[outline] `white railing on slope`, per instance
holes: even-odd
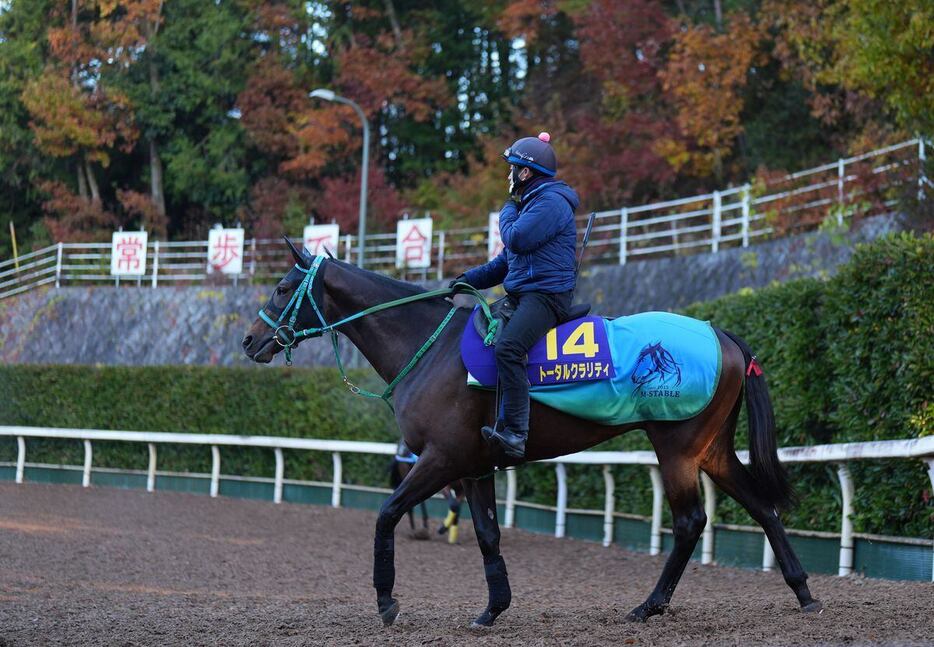
[[[284,478],[283,449],[331,452],[333,461],[332,506],[340,508],[342,484],[342,453],[394,455],[396,444],[389,443],[215,434],[166,433],[12,426],[0,426],[0,436],[17,437],[18,451],[15,480],[18,484],[23,482],[26,452],[25,438],[34,437],[82,440],[84,445],[83,487],[91,484],[92,457],[92,441],[120,441],[148,443],[147,491],[154,492],[156,482],[157,444],[181,444],[210,445],[212,453],[210,495],[215,498],[219,493],[220,470],[220,446],[271,448],[275,453],[274,503],[281,503]],[[921,459],[927,463],[929,476],[934,487],[934,436],[916,439],[821,445],[806,447],[780,448],[778,454],[782,463],[835,463],[841,489],[842,507],[838,575],[849,575],[853,568],[854,534],[851,519],[854,489],[847,465],[848,461],[878,459]],[[649,469],[653,492],[653,509],[650,534],[650,555],[661,553],[662,504],[664,493],[656,454],[651,451],[587,451],[543,461],[555,464],[557,487],[555,537],[565,537],[567,509],[567,464],[602,466],[605,485],[604,528],[603,546],[612,544],[615,516],[614,479],[610,465],[642,465]],[[712,563],[714,559],[714,526],[717,494],[707,474],[701,474],[707,523],[702,538],[702,564]],[[525,505],[516,500],[516,472],[508,469],[504,525],[508,528],[514,525],[516,505]],[[775,559],[767,539],[763,537],[763,570],[774,569]],[[748,452],[738,452],[741,462],[748,463]]]
[[[591,240],[588,261],[625,264],[628,260],[701,251],[717,252],[723,246],[748,246],[751,240],[772,234],[794,233],[815,228],[832,212],[841,224],[850,210],[869,215],[889,212],[897,202],[898,192],[916,186],[919,199],[932,184],[925,174],[926,141],[918,138],[771,180],[754,188],[750,184],[680,199],[597,212]],[[278,279],[291,264],[279,239],[251,239],[245,241],[243,273],[232,278],[207,274],[207,241],[149,241],[147,249],[147,274],[133,279],[123,279],[123,284],[155,286],[169,284]],[[0,263],[0,299],[44,285],[81,284],[89,282],[121,282],[109,275],[111,243],[59,243]],[[487,260],[487,228],[468,228],[433,232],[430,268],[400,272],[395,268],[396,242],[395,233],[375,233],[367,236],[366,268],[400,275],[404,278],[444,278]],[[359,256],[355,237],[346,233],[332,252],[351,263]],[[588,217],[585,213],[577,218],[580,233]]]

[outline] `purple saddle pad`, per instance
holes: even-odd
[[[534,386],[609,379],[616,376],[608,341],[605,320],[601,317],[587,316],[564,323],[551,330],[530,349],[528,356],[528,376],[530,384]],[[474,327],[471,315],[463,333],[461,343],[461,356],[468,373],[468,383],[487,387],[495,388],[497,380],[494,346],[485,346],[483,340]]]

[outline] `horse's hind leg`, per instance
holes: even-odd
[[[488,587],[488,603],[486,609],[472,623],[472,627],[485,627],[492,626],[497,617],[510,606],[511,592],[504,560],[500,554],[499,544],[500,540],[500,529],[497,518],[494,484],[494,477],[491,475],[484,478],[475,480],[463,480],[479,546],[481,550]]]
[[[628,614],[627,620],[644,622],[649,617],[664,613],[706,524],[706,515],[700,501],[697,479],[699,470],[693,460],[675,456],[663,461],[660,455],[660,467],[665,490],[673,516],[674,547],[666,562],[655,588],[645,601]]]
[[[376,590],[379,613],[385,625],[391,625],[400,611],[398,603],[392,596],[395,578],[394,557],[394,530],[404,513],[439,490],[453,475],[445,472],[444,467],[431,459],[430,453],[426,452],[402,482],[381,506],[375,529],[373,582]]]
[[[760,494],[756,483],[747,469],[743,466],[734,452],[730,449],[705,462],[702,467],[721,489],[741,504],[762,527],[772,547],[786,582],[795,594],[804,612],[822,611],[822,603],[812,597],[806,582],[808,577],[790,544],[784,527],[776,510]]]

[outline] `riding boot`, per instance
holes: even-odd
[[[488,442],[494,442],[502,448],[507,456],[517,459],[523,459],[525,456],[525,448],[528,435],[528,430],[505,426],[501,430],[485,427],[481,430]]]

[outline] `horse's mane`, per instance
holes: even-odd
[[[355,265],[333,258],[326,261],[337,265],[351,273],[366,278],[374,283],[377,287],[385,289],[388,292],[387,297],[391,299],[404,297],[427,292],[428,290],[421,286],[411,283],[399,280],[373,271],[362,269]],[[433,301],[436,299],[430,299],[426,301]],[[442,299],[442,297],[437,297],[437,299]]]

